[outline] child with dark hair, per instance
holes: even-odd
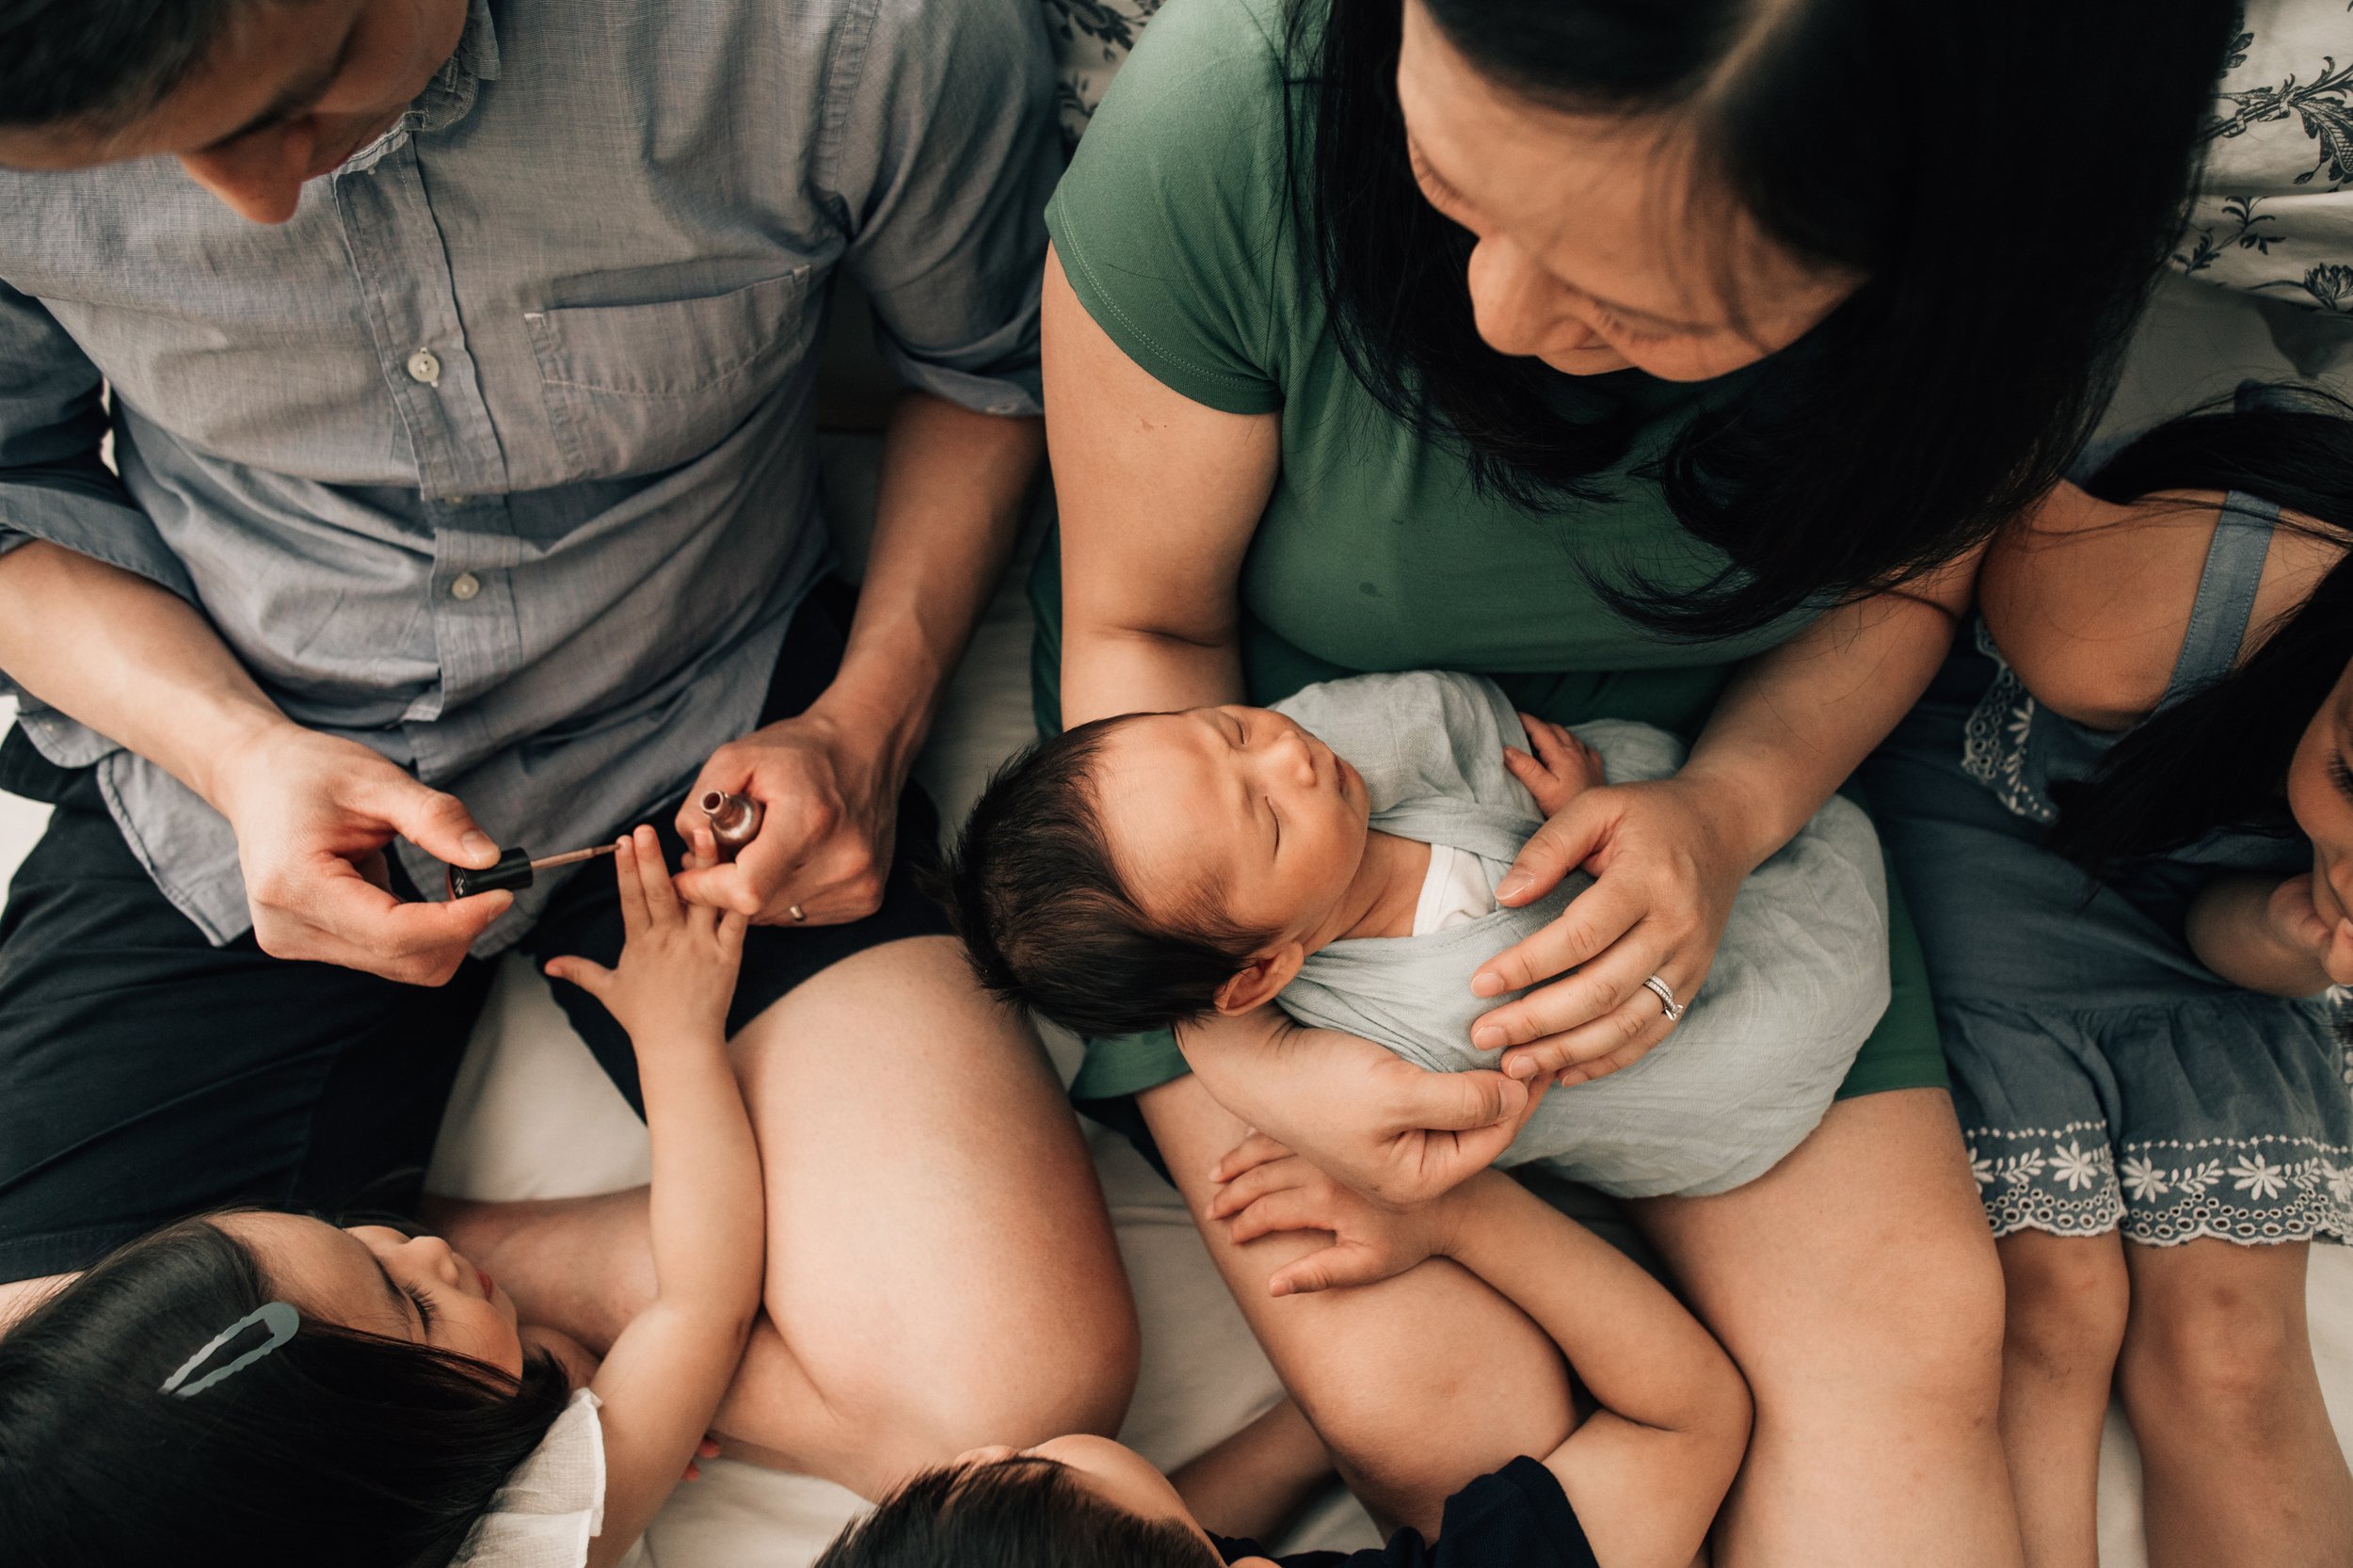
[[[1438,1521],[1406,1521],[1382,1549],[1273,1557],[1256,1542],[1221,1536],[1205,1528],[1202,1500],[1181,1471],[1174,1482],[1133,1451],[1099,1436],[1064,1436],[1024,1450],[984,1448],[913,1480],[835,1542],[815,1568],[930,1568],[952,1562],[1084,1568],[1689,1568],[1742,1459],[1752,1414],[1746,1385],[1728,1356],[1666,1288],[1627,1257],[1498,1172],[1484,1171],[1440,1198],[1402,1212],[1369,1203],[1288,1151],[1270,1145],[1221,1192],[1214,1209],[1238,1244],[1283,1231],[1331,1231],[1334,1240],[1274,1275],[1277,1294],[1373,1284],[1441,1256],[1480,1276],[1549,1333],[1596,1407],[1545,1456],[1516,1458],[1449,1497]]]
[[[1684,753],[1664,730],[1611,720],[1569,729],[1515,712],[1493,681],[1456,673],[1367,675],[1309,687],[1270,709],[1225,707],[1100,720],[1042,744],[1000,772],[975,808],[946,873],[952,909],[986,985],[1085,1034],[1121,1035],[1276,1003],[1299,1022],[1375,1043],[1431,1072],[1491,1068],[1501,1049],[1474,1041],[1481,1015],[1512,998],[1472,994],[1480,967],[1551,921],[1593,879],[1577,873],[1545,898],[1512,907],[1497,888],[1528,840],[1586,787],[1672,776]],[[1817,1126],[1890,997],[1886,888],[1877,839],[1860,808],[1836,797],[1741,886],[1704,991],[1687,999],[1655,974],[1637,996],[1678,1020],[1665,1043],[1613,1071],[1604,1063],[1538,1105],[1505,1156],[1626,1196],[1721,1192],[1765,1173]],[[1323,1059],[1332,1115],[1348,1115],[1363,1059],[1335,1050]]]
[[[9,1561],[75,1568],[166,1561],[199,1568],[329,1561],[341,1568],[608,1568],[622,1559],[697,1456],[760,1305],[763,1214],[757,1148],[725,1048],[724,1021],[744,936],[744,918],[680,904],[652,830],[641,827],[614,850],[627,941],[616,969],[568,956],[547,969],[596,996],[629,1031],[640,1066],[652,1149],[651,1233],[660,1292],[592,1371],[578,1346],[519,1323],[515,1303],[485,1273],[433,1237],[257,1209],[200,1215],[128,1244],[40,1305],[0,1338],[0,1535]]]

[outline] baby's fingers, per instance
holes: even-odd
[[[1238,1145],[1220,1160],[1209,1174],[1212,1183],[1229,1183],[1253,1167],[1289,1157],[1292,1152],[1288,1146],[1262,1133],[1253,1131]]]
[[[1208,1208],[1209,1217],[1221,1220],[1229,1219],[1256,1201],[1274,1192],[1298,1185],[1305,1173],[1297,1167],[1305,1163],[1294,1158],[1254,1166],[1223,1186],[1212,1198]]]
[[[1278,1232],[1330,1228],[1333,1221],[1325,1206],[1308,1192],[1289,1188],[1258,1198],[1227,1222],[1228,1238],[1237,1247]]]
[[[681,921],[681,904],[674,888],[658,836],[650,826],[639,825],[632,835],[639,890],[651,925],[674,925]]]
[[[575,956],[561,956],[549,960],[544,967],[544,971],[550,978],[574,984],[602,1003],[606,1000],[616,975],[612,970],[588,959]]]
[[[1269,1294],[1278,1298],[1295,1294],[1311,1293],[1330,1288],[1373,1283],[1387,1276],[1378,1256],[1365,1243],[1337,1240],[1335,1244],[1279,1269],[1269,1280]]]

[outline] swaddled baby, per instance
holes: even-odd
[[[1592,878],[1575,873],[1549,896],[1518,909],[1498,906],[1494,888],[1546,814],[1506,762],[1506,747],[1531,749],[1521,720],[1494,682],[1455,673],[1359,676],[1309,687],[1273,708],[1221,707],[1099,720],[1040,744],[1000,771],[973,810],[948,872],[953,912],[990,989],[1084,1034],[1130,1034],[1274,1001],[1302,1022],[1369,1038],[1433,1072],[1493,1066],[1499,1055],[1468,1043],[1476,1017],[1511,997],[1474,998],[1469,981],[1482,964],[1551,921]],[[1760,1176],[1816,1127],[1889,998],[1887,895],[1876,834],[1859,808],[1836,797],[1741,887],[1706,981],[1668,1039],[1629,1066],[1547,1096],[1500,1162],[1533,1162],[1618,1195],[1708,1194]],[[1682,762],[1681,743],[1650,726],[1603,720],[1546,735],[1548,792],[1669,776]]]

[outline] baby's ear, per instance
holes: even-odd
[[[1293,940],[1257,957],[1218,988],[1214,1003],[1219,1014],[1230,1016],[1250,1013],[1273,1000],[1299,972],[1305,955],[1303,945]]]

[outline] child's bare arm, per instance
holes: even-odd
[[[1299,1160],[1275,1157],[1234,1179],[1210,1208],[1239,1244],[1279,1230],[1328,1230],[1334,1244],[1279,1270],[1270,1284],[1275,1295],[1372,1283],[1443,1254],[1481,1277],[1549,1333],[1600,1408],[1545,1459],[1584,1525],[1597,1559],[1619,1568],[1686,1568],[1697,1553],[1744,1455],[1752,1413],[1746,1385],[1725,1352],[1667,1290],[1630,1260],[1500,1173],[1483,1173],[1433,1204],[1396,1213],[1369,1205]]]
[[[2203,889],[2191,905],[2186,921],[2187,941],[2198,959],[2224,980],[2254,991],[2286,997],[2313,996],[2337,984],[2353,984],[2353,921],[2330,921],[2315,908],[2309,872],[2283,880],[2264,874],[2221,877]]]
[[[590,1384],[601,1400],[607,1471],[604,1528],[592,1545],[589,1568],[611,1568],[633,1544],[690,1464],[734,1371],[760,1305],[764,1256],[762,1188],[757,1144],[726,1048],[725,1022],[741,955],[744,920],[679,901],[652,830],[642,827],[616,850],[627,945],[616,970],[572,957],[551,961],[549,972],[595,995],[629,1031],[638,1062],[652,1152],[650,1224],[657,1297],[617,1337]]]

